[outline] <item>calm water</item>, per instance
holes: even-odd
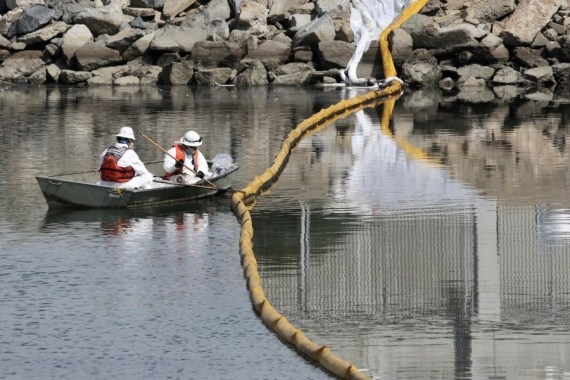
[[[387,115],[383,106],[362,110],[307,137],[297,147],[279,181],[252,209],[255,230],[254,247],[268,300],[308,336],[378,379],[570,379],[570,200],[566,190],[570,179],[566,127],[570,106],[565,100],[518,100],[473,104],[416,92],[397,99],[393,113]],[[200,204],[134,211],[49,211],[33,176],[94,169],[98,154],[109,145],[121,125],[130,125],[167,147],[189,129],[197,129],[204,138],[203,152],[210,157],[219,152],[229,152],[241,166],[235,188],[241,188],[271,164],[285,135],[304,118],[356,92],[334,90],[209,88],[135,89],[37,88],[0,91],[1,138],[0,240],[0,379],[66,378],[295,379],[326,379],[331,377],[301,358],[265,328],[252,310],[238,257],[239,225],[229,209],[229,198],[219,197]],[[134,145],[144,161],[159,159],[163,153],[142,138]]]

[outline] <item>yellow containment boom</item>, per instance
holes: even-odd
[[[388,36],[391,31],[401,25],[408,18],[421,10],[428,0],[417,0],[409,5],[380,35],[379,46],[386,79],[390,82],[385,88],[377,90],[342,101],[318,112],[302,122],[287,135],[271,166],[263,173],[255,178],[244,188],[233,193],[231,200],[231,208],[241,225],[239,244],[239,252],[245,278],[253,307],[264,323],[286,342],[295,348],[298,352],[338,378],[343,379],[368,379],[369,377],[352,364],[334,354],[328,347],[318,344],[307,338],[303,332],[291,325],[289,321],[275,309],[265,295],[253,248],[253,226],[250,210],[254,205],[257,197],[272,187],[285,167],[292,151],[302,139],[324,128],[333,122],[368,107],[375,107],[389,99],[393,95],[399,96],[402,90],[401,81],[388,79],[396,77],[396,72],[388,46]],[[388,123],[393,109],[393,98],[384,109],[382,123]]]

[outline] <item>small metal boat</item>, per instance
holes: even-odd
[[[132,208],[153,205],[192,201],[213,196],[220,192],[224,192],[230,189],[239,165],[232,163],[222,168],[212,168],[214,176],[191,185],[165,180],[161,177],[154,177],[153,187],[143,189],[124,189],[98,185],[97,181],[101,178],[98,170],[87,172],[49,176],[35,176],[49,207],[96,208]],[[152,173],[163,173],[162,162],[146,163],[147,169]]]

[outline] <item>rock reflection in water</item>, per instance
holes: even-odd
[[[565,101],[555,102],[518,101],[505,104],[484,103],[475,104],[431,98],[411,99],[399,99],[389,125],[381,125],[381,109],[361,111],[300,144],[273,192],[254,209],[255,249],[268,297],[280,311],[312,338],[379,378],[438,379],[499,377],[523,379],[545,378],[553,373],[562,378],[568,370],[567,350],[570,337],[570,246],[563,232],[567,227],[569,166],[565,120],[570,109]],[[302,177],[302,192],[295,186]]]

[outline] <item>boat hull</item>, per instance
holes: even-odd
[[[55,176],[37,176],[36,179],[49,207],[102,208],[129,208],[192,201],[213,196],[220,192],[230,189],[233,178],[239,166],[235,164],[222,175],[210,179],[208,183],[203,181],[194,185],[168,183],[155,176],[155,187],[134,190],[114,188],[96,184],[98,177],[98,171]]]

